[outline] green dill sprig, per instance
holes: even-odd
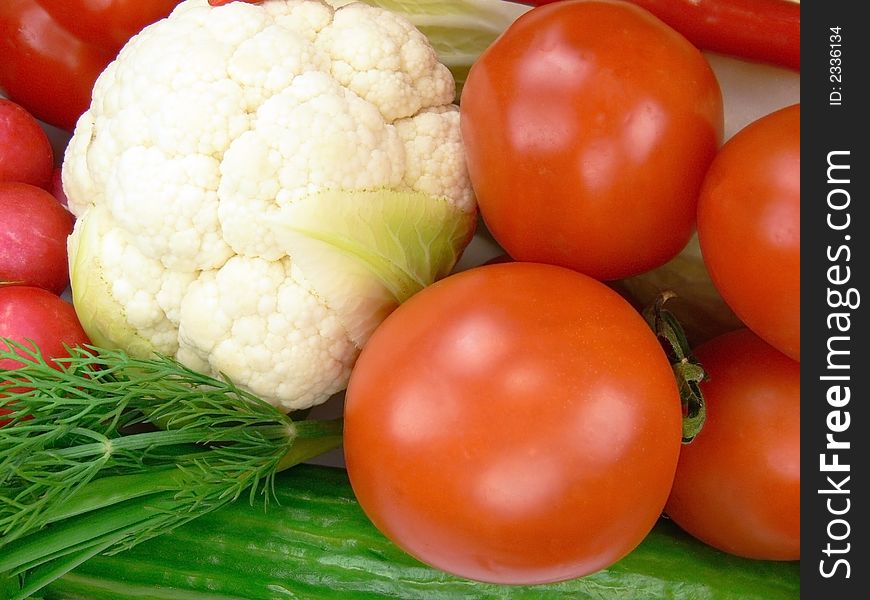
[[[0,337],[0,361],[16,360],[16,368],[0,370],[0,574],[19,575],[24,584],[21,599],[97,553],[115,553],[171,529],[247,494],[248,500],[268,503],[277,471],[341,444],[341,422],[293,421],[279,410],[229,381],[200,374],[167,357],[135,358],[123,352],[92,347],[70,349],[70,357],[49,361],[35,348]]]

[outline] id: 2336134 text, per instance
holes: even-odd
[[[844,34],[842,26],[833,26],[829,28],[829,77],[830,89],[828,102],[830,106],[841,106],[842,104],[844,90],[843,85],[844,78],[843,67],[843,48]]]

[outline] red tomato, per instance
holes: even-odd
[[[43,288],[57,294],[62,293],[69,283],[69,274],[67,260],[67,238],[73,228],[73,217],[48,191],[24,183],[0,182],[0,282],[10,282]]]
[[[26,183],[46,189],[50,184],[54,162],[53,151],[47,135],[35,118],[20,106],[6,99],[0,98],[0,181],[14,181]]]
[[[671,367],[655,336],[635,310],[608,287],[582,274],[554,266],[526,263],[487,265],[451,276],[415,295],[386,319],[367,343],[351,376],[345,408],[345,459],[352,486],[363,509],[379,529],[408,553],[435,567],[468,578],[500,583],[525,584],[562,580],[592,573],[622,558],[642,540],[659,517],[671,485],[681,440],[680,400]]]
[[[514,258],[567,266],[600,279],[617,279],[646,271],[668,261],[688,242],[694,227],[698,189],[722,138],[723,112],[721,93],[714,75],[701,53],[673,30],[641,8],[620,1],[563,1],[533,9],[521,17],[481,55],[470,71],[461,99],[461,122],[470,176],[484,220],[498,241]]]
[[[91,343],[81,326],[72,305],[53,294],[43,289],[25,286],[0,286],[0,338],[7,338],[32,347],[34,342],[46,358],[58,358],[70,356],[64,345],[71,347]],[[0,369],[14,369],[19,363],[11,359],[2,359],[0,363]],[[4,343],[2,349],[8,349]]]
[[[673,520],[692,535],[721,550],[749,558],[779,560],[798,560],[800,556],[800,365],[773,348],[748,330],[742,329],[716,338],[697,348],[696,354],[711,378],[701,386],[707,403],[707,416],[703,429],[691,444],[683,446],[671,495],[666,511]]]
[[[181,0],[2,0],[0,7],[0,87],[9,97],[25,107],[39,119],[64,129],[71,130],[80,114],[89,107],[91,91],[97,76],[115,56],[123,43],[146,25],[166,15]]]
[[[795,360],[800,360],[800,105],[794,105],[762,118],[740,131],[723,147],[706,176],[698,206],[698,234],[703,257],[714,284],[728,305],[747,326],[769,343]]]
[[[124,44],[144,27],[168,15],[181,0],[38,0],[48,13],[62,26],[77,37],[90,43],[117,53]]]

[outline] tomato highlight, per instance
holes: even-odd
[[[471,69],[460,102],[462,132],[469,172],[484,221],[500,245],[515,259],[566,266],[601,280],[618,279],[645,272],[668,261],[686,245],[694,229],[697,196],[703,177],[722,140],[723,108],[720,89],[710,66],[696,48],[648,12],[625,2],[572,0],[535,8],[521,16],[483,53]]]
[[[706,176],[698,204],[698,234],[702,255],[715,287],[736,315],[760,337],[795,360],[800,359],[800,105],[794,105],[765,116],[744,128],[725,144]]]
[[[98,2],[90,0],[2,0],[0,7],[0,89],[12,100],[20,104],[42,121],[66,130],[72,130],[78,118],[89,106],[91,91],[98,75],[114,57],[126,41],[145,26],[168,14],[180,0],[109,0]]]
[[[483,266],[453,275],[419,292],[388,317],[366,344],[351,376],[345,407],[345,460],[354,491],[365,512],[386,536],[421,561],[462,577],[498,583],[525,584],[565,580],[598,571],[627,554],[645,537],[659,516],[671,486],[681,439],[680,397],[669,362],[656,337],[640,315],[614,291],[587,276],[555,266],[526,263],[509,263]]]

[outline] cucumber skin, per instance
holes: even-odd
[[[356,503],[344,469],[300,464],[277,477],[276,492],[280,505],[272,503],[268,510],[239,501],[120,554],[95,557],[40,592],[44,600],[310,600],[342,598],[357,600],[388,598],[431,600],[463,599],[578,600],[780,600],[800,598],[799,564],[747,560],[725,554],[692,539],[663,519],[637,549],[614,566],[587,577],[561,583],[527,587],[491,585],[459,579],[423,565],[383,538]]]

